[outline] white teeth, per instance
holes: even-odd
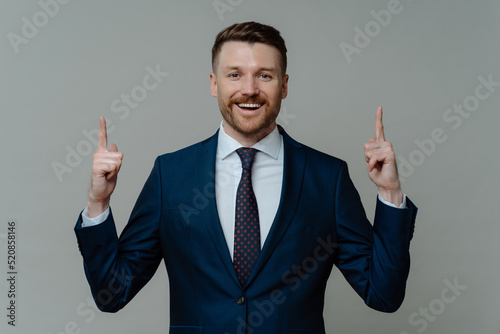
[[[261,104],[238,104],[239,107],[246,108],[260,108],[261,106]]]

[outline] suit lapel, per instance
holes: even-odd
[[[206,190],[210,192],[207,195],[209,202],[203,214],[206,228],[222,262],[229,274],[236,283],[240,284],[233,266],[225,237],[223,232],[218,214],[215,195],[215,163],[217,148],[218,136],[218,132],[214,135],[201,143],[201,147],[197,155],[197,166],[201,167],[197,169],[196,176],[196,184],[201,185],[204,189],[207,184]]]
[[[306,160],[305,150],[302,149],[302,145],[291,138],[286,133],[279,125],[279,130],[283,137],[284,148],[284,159],[283,182],[279,207],[271,228],[258,259],[246,284],[247,287],[254,279],[265,265],[283,237],[294,215],[301,192]]]

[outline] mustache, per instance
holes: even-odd
[[[234,104],[239,104],[243,103],[247,104],[265,104],[267,100],[255,98],[248,97],[250,98],[240,98],[231,100],[231,103]]]

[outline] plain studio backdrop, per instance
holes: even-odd
[[[499,64],[500,4],[497,0],[473,1],[458,0],[266,1],[234,0],[200,1],[134,1],[2,0],[0,16],[1,185],[0,204],[0,236],[2,279],[0,285],[1,333],[168,333],[169,298],[168,281],[163,263],[150,283],[118,314],[96,312],[84,274],[73,230],[78,214],[85,206],[100,114],[110,121],[109,139],[124,153],[124,162],[111,204],[121,232],[157,155],[176,150],[212,135],[222,121],[216,100],[209,91],[210,53],[215,35],[223,28],[237,22],[252,20],[272,25],[282,32],[288,47],[289,96],[283,102],[279,123],[297,140],[347,161],[369,218],[373,217],[377,190],[367,177],[362,145],[372,136],[376,107],[383,105],[386,138],[394,144],[405,191],[420,208],[411,249],[412,264],[404,304],[395,314],[384,314],[368,309],[335,268],[328,283],[324,315],[328,333],[381,334],[445,333],[500,333],[500,261],[499,192],[498,188],[500,79]],[[15,298],[10,297],[7,269],[8,222],[15,221],[17,234]],[[15,301],[15,327],[8,325],[10,301]]]

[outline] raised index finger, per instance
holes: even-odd
[[[377,142],[384,141],[385,141],[384,130],[382,120],[382,114],[383,114],[381,105],[379,106],[376,113],[375,124],[375,138]]]
[[[106,123],[105,118],[101,116],[100,119],[100,128],[98,141],[97,150],[96,152],[108,152],[107,145],[107,134]]]

